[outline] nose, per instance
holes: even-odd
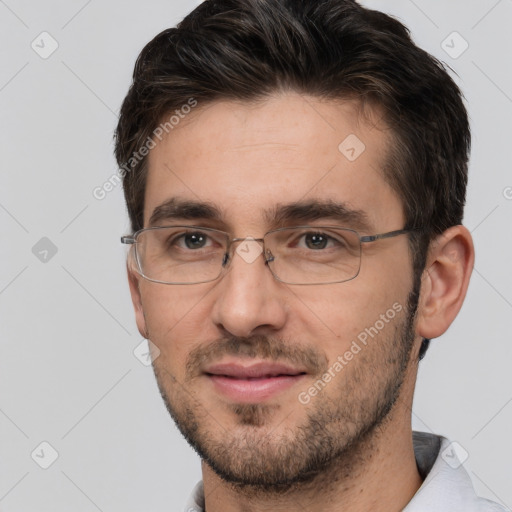
[[[275,280],[266,264],[261,243],[252,238],[242,239],[236,239],[236,247],[231,250],[231,258],[228,262],[226,271],[213,291],[215,298],[212,314],[212,319],[219,329],[234,336],[245,337],[255,334],[271,333],[279,330],[285,325],[287,316],[286,291],[285,285]]]

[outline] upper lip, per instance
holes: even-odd
[[[288,376],[293,376],[305,374],[305,370],[287,365],[282,363],[266,362],[253,363],[245,366],[239,363],[220,363],[209,366],[204,370],[206,374],[223,376],[227,376],[233,378],[245,379],[250,378],[269,378],[283,375]]]

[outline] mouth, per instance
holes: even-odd
[[[304,378],[308,374],[305,370],[282,364],[262,361],[248,365],[244,365],[240,362],[223,363],[209,366],[204,373],[213,385],[216,391],[228,398],[239,403],[250,403],[261,402],[285,391]]]

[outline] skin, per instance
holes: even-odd
[[[153,363],[162,395],[182,431],[204,451],[202,467],[207,512],[230,512],[280,510],[339,511],[398,511],[405,507],[422,483],[416,468],[412,444],[411,411],[421,338],[436,338],[445,332],[462,306],[473,264],[474,252],[470,233],[462,226],[454,226],[433,241],[421,283],[421,292],[415,320],[407,332],[406,306],[413,285],[412,264],[406,235],[364,245],[361,270],[356,279],[340,284],[305,286],[286,285],[274,279],[261,257],[249,264],[235,254],[223,276],[215,282],[192,285],[165,285],[146,281],[128,264],[130,287],[139,331],[159,348],[161,354]],[[173,197],[211,202],[222,211],[222,220],[184,221],[229,232],[232,237],[262,237],[270,228],[263,212],[281,203],[310,199],[330,199],[366,212],[370,225],[364,235],[403,229],[404,216],[400,199],[383,178],[381,171],[387,147],[393,142],[376,109],[365,119],[352,101],[324,101],[290,92],[275,95],[255,104],[218,101],[197,109],[150,152],[144,213],[145,227],[156,207]],[[192,354],[204,355],[216,348],[213,361],[235,360],[244,362],[269,358],[265,342],[280,349],[282,362],[294,354],[311,353],[322,369],[330,367],[366,327],[372,326],[396,302],[404,307],[307,405],[297,399],[300,392],[307,391],[320,375],[308,374],[292,387],[251,408],[241,407],[218,392],[197,365],[191,365]],[[293,473],[301,473],[301,457],[313,449],[321,452],[323,439],[331,456],[300,481],[293,482]],[[337,145],[353,133],[367,146],[364,152],[352,163],[340,153]],[[272,473],[289,454],[297,454],[286,462],[288,485],[272,486],[269,481],[278,477]],[[393,400],[387,412],[378,401]],[[229,339],[237,340],[236,350],[225,342]],[[333,222],[314,220],[316,226]]]

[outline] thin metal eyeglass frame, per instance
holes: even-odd
[[[225,252],[219,273],[215,278],[204,281],[183,283],[162,281],[150,278],[143,273],[141,263],[135,247],[135,254],[138,273],[144,278],[149,281],[161,284],[176,285],[189,285],[209,283],[219,279],[226,264],[230,258],[231,248],[233,243],[250,239],[252,241],[261,242],[263,246],[263,254],[266,264],[274,278],[278,281],[287,284],[301,286],[313,285],[336,284],[350,281],[356,278],[360,272],[362,257],[362,245],[360,245],[361,250],[360,255],[360,264],[357,272],[353,277],[339,281],[316,283],[290,283],[279,278],[273,271],[269,264],[274,261],[274,257],[270,251],[270,259],[266,253],[265,244],[265,237],[270,234],[287,230],[300,229],[322,230],[323,229],[335,229],[349,231],[354,233],[359,237],[360,244],[373,242],[384,239],[391,238],[420,230],[417,228],[396,230],[372,235],[360,235],[356,230],[340,226],[299,226],[285,227],[272,230],[264,234],[262,238],[245,237],[231,238],[229,233],[212,228],[208,228],[200,226],[182,225],[175,225],[173,226],[162,226],[143,228],[131,235],[121,236],[121,243],[128,245],[135,245],[137,242],[137,237],[144,232],[173,228],[184,228],[198,230],[211,231],[225,235],[227,243],[226,252]]]

